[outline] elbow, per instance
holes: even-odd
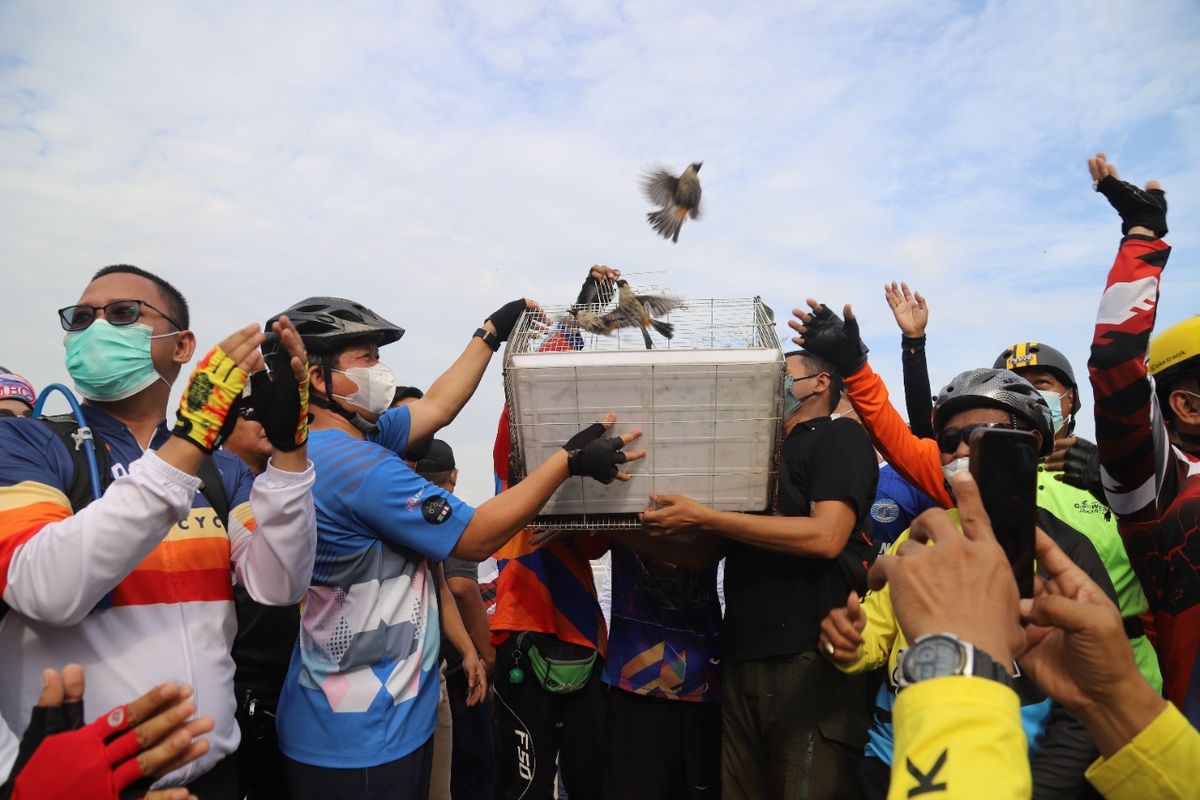
[[[450,553],[453,557],[471,561],[484,561],[492,555],[487,548],[477,543],[465,541],[461,538]],[[452,594],[453,592],[457,597],[459,593],[452,589]]]
[[[4,601],[14,611],[32,621],[51,627],[70,627],[81,623],[102,598],[98,598],[95,602],[89,603],[79,598],[27,597],[13,597],[10,592],[5,592]]]

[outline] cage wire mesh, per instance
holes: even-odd
[[[744,511],[766,511],[775,492],[776,460],[782,435],[782,395],[783,357],[771,310],[757,298],[686,300],[660,317],[674,326],[674,337],[669,340],[652,331],[654,350],[647,350],[637,327],[606,335],[579,330],[567,305],[524,313],[505,348],[504,380],[511,439],[510,479],[519,479],[555,452],[570,436],[611,409],[618,414],[617,433],[639,426],[644,436],[629,448],[649,450],[648,458],[630,465],[631,482],[606,485],[575,477],[557,491],[531,526],[540,531],[619,531],[639,528],[637,514],[644,509],[650,493],[683,493],[717,509]],[[665,283],[651,284],[642,279],[636,293],[673,296]],[[615,299],[603,296],[588,308],[602,314],[614,308]]]

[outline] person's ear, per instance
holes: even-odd
[[[190,330],[182,330],[175,338],[175,347],[172,357],[172,362],[180,365],[188,363],[192,358],[194,354],[196,346],[196,340],[194,332]]]
[[[1181,388],[1172,390],[1168,396],[1168,405],[1175,420],[1190,425],[1200,425],[1200,396],[1185,389]]]
[[[312,364],[308,366],[311,390],[322,397],[326,396],[326,384],[324,378],[324,371],[320,365]]]

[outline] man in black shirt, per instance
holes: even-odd
[[[875,493],[879,469],[867,432],[853,419],[829,417],[841,396],[841,380],[828,363],[802,350],[787,354],[783,413],[786,434],[782,449],[777,516],[715,511],[682,496],[653,496],[657,509],[643,514],[643,525],[653,534],[700,532],[721,536],[726,542],[723,714],[722,791],[724,799],[853,796],[855,767],[865,743],[870,688],[841,676],[816,654],[820,620],[853,589],[864,590],[865,564],[871,557],[869,512]]]

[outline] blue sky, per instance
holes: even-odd
[[[1169,193],[1172,257],[1159,318],[1171,323],[1200,310],[1195,251],[1200,243],[1200,7],[1193,2],[1123,3],[387,3],[42,3],[16,0],[0,5],[0,245],[7,322],[0,362],[42,384],[65,377],[55,309],[74,301],[92,270],[123,261],[161,273],[188,294],[202,345],[314,293],[357,297],[409,330],[384,356],[403,382],[426,386],[452,361],[485,315],[514,296],[569,303],[590,263],[602,262],[633,272],[666,272],[675,290],[692,298],[763,296],[782,318],[807,296],[857,309],[877,368],[900,389],[896,331],[881,293],[883,281],[904,278],[928,296],[932,310],[929,349],[934,384],[991,359],[1012,340],[1039,339],[1067,351],[1082,376],[1095,308],[1119,233],[1114,214],[1090,188],[1083,159],[1103,149],[1130,180],[1160,179]],[[679,167],[703,159],[705,217],[686,225],[678,246],[658,240],[645,225],[637,175],[656,163]],[[490,446],[501,398],[499,358],[475,398],[446,435],[460,453],[462,495],[477,503],[490,494]]]

